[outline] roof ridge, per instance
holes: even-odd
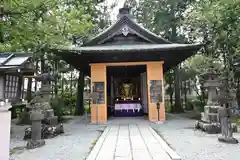
[[[110,37],[114,36],[115,31],[113,30],[119,29],[122,25],[126,24],[127,25],[140,34],[148,40],[148,41],[161,44],[162,43],[166,44],[170,44],[173,43],[169,41],[156,34],[145,28],[135,21],[130,17],[128,15],[124,15],[122,16],[110,26],[102,32],[97,35],[90,40],[81,46],[89,46],[96,45],[104,41]]]

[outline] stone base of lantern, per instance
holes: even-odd
[[[63,124],[51,125],[47,125],[45,124],[41,126],[41,137],[42,139],[46,139],[53,138],[59,135],[64,133],[64,131]],[[32,139],[31,138],[31,127],[29,127],[25,129],[25,134],[23,139],[26,140]]]
[[[199,129],[209,134],[216,134],[221,133],[221,127],[218,119],[218,110],[222,107],[217,105],[216,106],[212,105],[214,106],[204,106],[204,112],[201,113],[201,120],[197,121],[194,128]],[[233,132],[237,132],[237,126],[236,124],[232,124]]]
[[[221,128],[220,123],[212,123],[201,121],[197,121],[195,125],[195,128],[198,129],[199,129],[209,134],[216,134],[221,133]],[[234,122],[232,125],[233,132],[237,132],[237,126]]]
[[[197,121],[195,125],[195,128],[198,129],[199,129],[209,134],[216,134],[221,133],[221,127],[219,123],[210,123],[202,121]]]
[[[41,147],[44,145],[45,145],[45,141],[41,139],[42,140],[32,141],[34,140],[29,140],[26,147],[28,149],[33,149]]]
[[[231,138],[225,137],[220,137],[219,136],[218,141],[230,144],[236,144],[240,142],[236,139],[232,137]]]

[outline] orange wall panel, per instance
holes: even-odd
[[[91,122],[94,123],[100,123],[102,124],[107,123],[107,93],[106,88],[107,84],[106,73],[106,65],[102,64],[92,64],[91,67],[91,83],[93,84],[95,82],[104,82],[104,86],[105,102],[104,104],[92,104],[91,113]]]
[[[147,64],[147,74],[148,92],[148,117],[150,121],[157,121],[158,119],[158,115],[157,111],[156,104],[151,103],[150,100],[150,80],[162,80],[162,100],[163,100],[161,104],[160,102],[160,107],[159,114],[160,120],[165,120],[165,114],[164,97],[164,91],[163,86],[164,88],[163,81],[163,63],[161,62],[150,62],[148,63]]]

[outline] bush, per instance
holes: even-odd
[[[65,92],[61,97],[62,101],[63,99],[64,107],[64,112],[63,110],[64,115],[68,115],[71,114],[71,115],[75,113],[76,104],[76,100],[77,100],[76,94],[71,95],[69,92]]]
[[[91,113],[91,107],[89,105],[89,101],[87,100],[85,101],[84,102],[84,108],[86,113]]]
[[[172,107],[169,101],[165,101],[165,112],[166,112],[170,113],[172,109]]]
[[[12,108],[8,109],[11,111],[11,117],[12,119],[17,118],[20,113],[24,110],[26,109],[26,104],[18,103],[20,104],[12,104]]]
[[[204,111],[204,108],[205,104],[201,101],[198,99],[194,99],[189,101],[189,105],[192,105],[194,109],[195,110],[200,112]]]
[[[64,103],[63,99],[62,99],[58,97],[54,97],[56,98],[52,99],[50,103],[52,108],[54,111],[54,115],[57,116],[59,121],[63,120],[62,119],[64,107]]]
[[[30,116],[29,112],[25,111],[21,112],[19,115],[19,119],[18,124],[30,125],[31,123]]]

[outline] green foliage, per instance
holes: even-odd
[[[240,116],[235,116],[233,117],[232,118],[232,122],[238,124],[236,125],[240,125]]]
[[[29,112],[25,111],[19,113],[19,117],[18,124],[20,125],[25,124],[26,125],[30,125],[31,123],[30,116]]]
[[[194,109],[195,110],[199,112],[205,111],[204,110],[205,102],[204,104],[201,100],[197,99],[193,99],[189,101],[188,100],[189,105],[192,105]]]
[[[12,104],[12,108],[8,109],[11,111],[11,117],[12,119],[17,118],[19,114],[21,111],[26,109],[26,105],[21,103],[19,104]]]
[[[152,31],[158,35],[164,36],[163,37],[175,42],[177,41],[183,43],[186,39],[184,35],[180,31],[177,31],[176,35],[173,35],[173,28],[180,29],[181,25],[182,26],[181,22],[184,18],[184,14],[189,5],[192,3],[192,0],[163,0],[159,1],[145,0],[140,0],[139,2],[139,6],[137,7],[137,11],[136,15],[139,22],[144,24],[146,28],[150,29]]]
[[[65,114],[69,114],[73,115],[75,113],[74,109],[76,108],[76,102],[77,98],[76,94],[71,94],[68,92],[64,92],[64,93],[61,97],[62,101],[63,99],[64,107],[64,114],[67,115]]]
[[[54,115],[58,117],[58,121],[61,121],[62,119],[64,108],[64,102],[62,98],[56,97],[52,99],[50,103],[52,108],[53,108],[54,112]]]
[[[172,111],[173,106],[170,105],[172,104],[168,101],[165,101],[165,111],[169,113]]]
[[[43,0],[32,0],[24,1],[20,0],[14,1],[10,1],[4,0],[2,9],[1,14],[2,20],[0,24],[0,51],[26,51],[39,52],[46,51],[47,48],[55,46],[62,46],[60,45],[68,46],[72,44],[76,36],[86,37],[89,31],[93,28],[93,24],[94,16],[99,17],[94,13],[98,10],[97,5],[103,1],[85,0],[70,1],[66,0],[53,0],[49,1]]]
[[[91,107],[89,105],[89,101],[86,101],[85,100],[84,105],[85,112],[90,113],[91,113]]]

